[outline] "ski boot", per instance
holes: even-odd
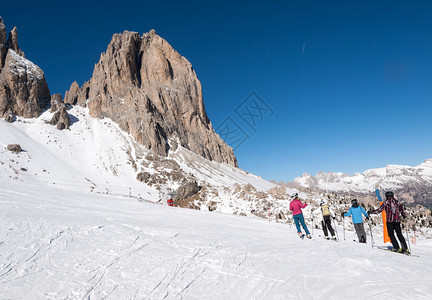
[[[337,240],[336,236],[332,236],[332,240]]]
[[[303,234],[300,232],[298,232],[298,236],[303,239],[304,238],[304,234]]]
[[[309,233],[307,236],[308,239],[312,239],[312,237]]]
[[[323,237],[327,240],[331,239],[327,236]]]

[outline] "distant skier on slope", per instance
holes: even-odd
[[[346,217],[352,216],[352,220],[360,243],[366,243],[366,233],[364,229],[363,219],[362,214],[367,218],[365,219],[369,219],[367,212],[365,211],[363,207],[359,206],[357,199],[354,199],[350,202],[352,202],[352,206],[347,213],[343,212],[342,213],[342,217],[348,216]]]
[[[378,209],[369,212],[369,214],[374,214],[382,212],[384,210],[386,211],[386,215],[387,231],[394,249],[393,251],[397,251],[403,253],[409,253],[409,252],[404,236],[402,235],[400,223],[400,216],[406,217],[406,214],[404,210],[403,205],[398,202],[394,197],[394,193],[390,191],[385,193],[386,200],[382,203]],[[398,238],[401,244],[402,248],[400,248],[397,240],[394,234],[395,230]]]
[[[321,223],[324,234],[324,238],[326,239],[330,239],[328,236],[328,231],[330,231],[331,236],[333,240],[336,240],[336,238],[334,230],[332,227],[331,222],[331,218],[335,219],[335,214],[334,212],[328,204],[328,203],[325,199],[318,202],[320,202],[320,208],[316,209],[314,213],[316,215],[318,215],[318,219]]]
[[[171,198],[167,200],[168,207],[169,206],[174,206],[173,203],[173,199]]]
[[[299,237],[303,238],[304,236],[302,233],[300,226],[300,222],[308,238],[311,239],[312,237],[305,223],[304,217],[302,213],[302,208],[305,208],[307,205],[307,203],[303,203],[299,200],[298,195],[296,192],[292,197],[293,199],[290,204],[289,208],[293,213],[293,218],[296,225],[297,230]]]

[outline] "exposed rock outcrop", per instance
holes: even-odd
[[[5,40],[6,29],[0,17],[0,59],[1,63],[0,68],[0,117],[5,117],[11,110],[14,115],[28,118],[37,117],[41,114],[42,110],[48,106],[50,101],[50,93],[43,72],[40,68],[24,57],[24,52],[18,47],[17,33],[16,26],[10,33],[7,42]]]
[[[150,173],[146,172],[140,172],[139,174],[138,172],[136,179],[141,182],[146,182],[150,177]]]
[[[71,121],[69,115],[65,106],[63,104],[57,112],[55,112],[49,124],[56,125],[56,128],[60,130],[67,129],[70,127],[71,123]]]
[[[15,121],[15,117],[12,112],[10,109],[5,118],[5,121],[9,123],[13,123]]]
[[[88,107],[91,115],[99,118],[108,117],[118,123],[123,130],[130,132],[137,141],[161,156],[166,156],[178,144],[208,159],[237,166],[237,161],[232,149],[216,134],[207,116],[204,106],[201,85],[189,61],[172,48],[172,47],[153,30],[140,36],[137,32],[124,32],[113,36],[106,52],[102,54],[94,69],[92,78],[80,88],[76,82],[72,84],[70,90],[66,92],[65,103],[76,104]]]
[[[199,187],[196,181],[191,181],[179,187],[175,192],[174,196],[174,200],[177,201],[181,200],[186,199],[194,195],[199,191]]]
[[[22,150],[21,146],[18,144],[10,144],[7,146],[7,150],[11,151],[12,152],[17,153],[17,154],[21,152]]]

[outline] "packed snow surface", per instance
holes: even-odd
[[[353,243],[354,234],[346,231],[346,241],[342,237],[342,228],[338,226],[339,242],[329,241],[320,238],[321,231],[314,230],[314,239],[298,239],[294,226],[245,217],[170,207],[149,202],[140,202],[135,198],[93,193],[10,179],[2,176],[0,182],[0,299],[348,299],[432,299],[432,241],[423,239],[412,245],[412,252],[421,257],[407,256],[371,248],[370,244]]]

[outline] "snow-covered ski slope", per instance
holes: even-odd
[[[432,299],[432,240],[421,239],[411,249],[421,257],[413,257],[371,249],[371,245],[352,242],[354,235],[347,231],[345,241],[333,242],[317,237],[321,232],[314,231],[314,240],[300,240],[294,227],[245,217],[169,207],[149,202],[140,202],[135,198],[91,193],[2,178],[0,185],[0,299],[7,299],[386,299]],[[339,235],[342,238],[342,228],[338,227]]]

